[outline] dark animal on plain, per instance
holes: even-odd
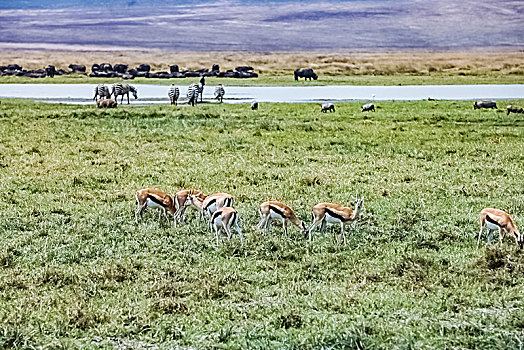
[[[497,106],[495,101],[489,100],[478,100],[480,101],[475,101],[474,105],[474,109],[483,109],[481,108],[488,109],[497,109]]]
[[[218,64],[213,64],[212,69],[210,70],[214,71],[218,71],[216,72],[220,71],[220,68]]]
[[[130,103],[129,98],[130,91],[133,95],[136,100],[138,98],[137,93],[137,89],[131,85],[119,83],[115,83],[114,85],[113,83],[111,95],[113,95],[116,102],[118,96],[122,96],[121,99],[121,103],[122,105],[124,96],[127,96],[128,105]]]
[[[200,89],[197,83],[193,83],[188,87],[187,94],[188,104],[194,107],[197,102]]]
[[[375,111],[375,107],[373,103],[369,103],[364,105],[363,104],[361,112],[370,111],[376,112]]]
[[[327,111],[334,112],[335,112],[335,107],[333,103],[325,103],[321,105],[321,112],[326,113]]]
[[[149,66],[151,65],[145,64],[140,64],[136,69],[138,70],[136,71],[149,72],[150,72],[151,67]]]
[[[524,113],[524,109],[520,107],[509,105],[507,107],[507,115],[509,115],[511,113]]]
[[[86,73],[86,67],[85,65],[81,65],[71,64],[67,67],[71,69],[73,74],[82,73],[80,74]]]
[[[257,101],[252,101],[251,104],[251,109],[254,110],[258,110],[259,105]]]
[[[318,78],[318,76],[312,69],[309,68],[305,69],[296,69],[294,72],[294,77],[297,82],[299,77],[303,77],[306,81],[307,79],[312,80],[310,79],[317,80]]]
[[[51,65],[49,65],[49,66],[45,68],[46,75],[49,77],[54,77],[55,74],[56,76],[56,70],[55,66]]]
[[[172,84],[170,87],[168,94],[168,95],[170,99],[171,105],[177,105],[177,101],[180,95],[179,88],[175,86]]]
[[[97,107],[100,108],[116,108],[117,106],[117,102],[111,99],[102,99],[97,101]]]
[[[178,65],[171,65],[170,68],[170,72],[171,74],[175,73],[179,73],[180,72],[179,67]]]
[[[255,70],[254,69],[254,68],[250,66],[240,66],[235,68],[235,71],[242,72],[246,72]]]
[[[124,64],[115,64],[113,68],[115,72],[123,74],[128,70],[128,65]]]
[[[215,99],[217,99],[221,104],[223,101],[223,96],[225,95],[225,91],[222,85],[223,84],[218,84],[215,89],[214,93]]]
[[[203,97],[203,92],[205,84],[205,77],[203,74],[200,79],[200,84],[201,84],[199,92],[200,96],[201,102],[204,102],[202,101]]]
[[[103,84],[99,84],[94,88],[95,94],[93,100],[97,101],[100,100],[105,99],[109,99],[111,98],[111,94],[108,87]]]

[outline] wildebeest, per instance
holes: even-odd
[[[333,103],[325,103],[321,105],[321,112],[322,112],[326,113],[327,111],[334,112],[335,112],[335,107]]]
[[[313,79],[316,80],[318,79],[318,75],[315,73],[314,73],[313,69],[308,68],[306,69],[296,69],[294,72],[294,76],[295,80],[298,80],[299,77],[301,77],[305,78],[305,80],[309,79],[309,80]]]
[[[509,105],[507,107],[507,115],[509,115],[511,113],[524,113],[524,109],[520,107]]]
[[[474,109],[483,109],[481,108],[490,109],[497,109],[497,106],[495,101],[489,100],[478,100],[480,101],[475,101],[474,105]]]
[[[370,111],[376,112],[375,111],[375,107],[373,103],[367,103],[362,106],[362,108],[361,112]]]
[[[258,106],[259,106],[258,102],[255,100],[251,102],[251,109],[254,110],[258,110]]]
[[[116,108],[117,106],[117,102],[111,99],[103,99],[97,101],[97,107],[100,108]]]

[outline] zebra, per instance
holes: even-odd
[[[137,93],[137,89],[131,85],[119,83],[115,83],[114,85],[113,83],[111,95],[114,95],[115,99],[115,101],[117,101],[117,97],[121,95],[121,105],[123,102],[124,95],[128,96],[127,97],[128,104],[130,103],[129,100],[129,92],[131,92],[136,100],[138,98]]]
[[[254,99],[251,103],[251,109],[254,110],[258,110],[259,105],[257,101],[255,100]]]
[[[171,102],[171,105],[177,105],[177,101],[180,95],[179,88],[175,86],[173,83],[170,87],[168,94],[169,97]]]
[[[224,102],[223,101],[223,97],[225,93],[225,91],[222,85],[223,84],[218,84],[215,89],[214,96],[215,94],[215,99],[219,100],[220,103]]]
[[[111,94],[108,87],[103,84],[98,84],[95,88],[94,90],[95,94],[93,100],[97,101],[98,103],[98,100],[107,99],[111,98]]]
[[[199,91],[200,97],[201,102],[203,102],[203,94],[205,83],[205,77],[203,74],[200,80],[200,85],[201,83]]]
[[[197,83],[192,83],[194,84],[189,85],[187,92],[188,104],[193,106],[197,103],[198,99],[198,96],[200,92],[200,89]]]

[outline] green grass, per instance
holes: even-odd
[[[100,110],[90,106],[58,105],[3,99],[0,113],[0,348],[140,348],[156,345],[161,347],[322,349],[361,348],[519,348],[524,340],[524,313],[522,293],[524,282],[524,255],[509,238],[501,249],[496,244],[475,249],[479,210],[488,205],[512,212],[519,226],[523,226],[524,117],[491,110],[473,110],[471,101],[380,102],[376,113],[359,113],[359,103],[337,104],[337,113],[321,114],[316,104],[262,104],[260,111],[251,111],[248,105],[202,105],[194,107],[153,106]],[[195,187],[209,193],[224,191],[234,195],[245,236],[243,247],[236,236],[216,247],[208,227],[191,212],[191,222],[175,229],[150,212],[138,226],[133,220],[135,190],[154,184],[172,193],[179,189]],[[293,227],[285,238],[277,225],[265,236],[256,230],[258,204],[268,199],[284,200],[309,224],[311,207],[322,200],[349,204],[356,194],[366,198],[359,222],[349,230],[347,247],[333,241],[335,227],[308,244]]]
[[[521,84],[523,80],[522,74],[508,74],[492,72],[486,74],[478,73],[464,73],[460,74],[452,73],[408,74],[376,75],[321,75],[317,81],[306,81],[302,79],[295,81],[292,74],[288,75],[270,75],[262,74],[257,78],[244,79],[222,78],[207,78],[206,83],[211,86],[220,83],[231,86],[312,86],[335,85],[444,85],[471,84]],[[88,84],[109,83],[123,81],[118,78],[93,78],[81,75],[71,75],[67,76],[56,76],[52,78],[33,78],[10,76],[0,77],[0,84],[11,83],[25,84],[32,83],[44,83],[48,84],[57,83],[63,84],[72,83],[84,83]],[[127,82],[138,84],[179,85],[188,85],[199,80],[198,78],[159,79],[137,78]]]

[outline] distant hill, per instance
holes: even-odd
[[[53,2],[41,0],[3,0],[0,4],[0,43],[8,43],[30,48],[33,44],[104,46],[181,50],[236,50],[261,51],[362,49],[367,50],[389,50],[422,49],[436,50],[488,48],[524,48],[524,2],[515,0],[487,1],[420,0],[416,1],[400,1],[396,0],[303,2],[289,1],[176,1],[169,2],[157,0],[89,1],[58,0]]]

